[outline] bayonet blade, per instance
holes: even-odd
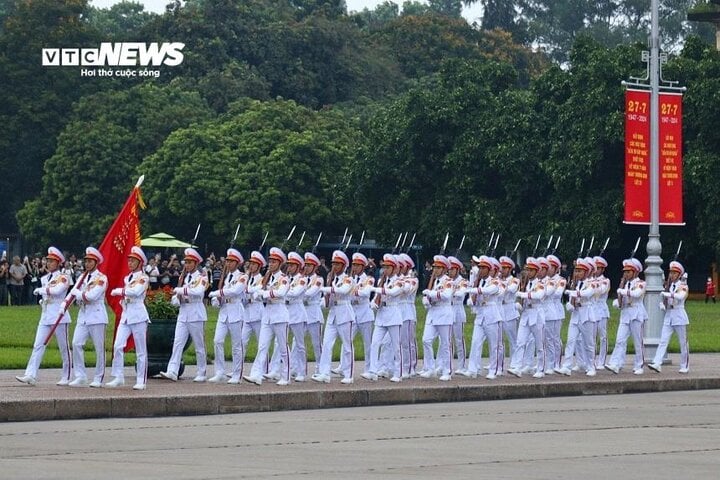
[[[637,239],[634,249],[632,250],[630,258],[634,258],[636,252],[639,247],[640,241],[641,241],[641,237],[639,236]]]
[[[344,243],[347,236],[348,230],[349,227],[346,227],[346,228],[343,235],[342,239],[340,243],[342,245]]]
[[[344,250],[347,250],[351,242],[353,235],[351,234],[348,238]]]
[[[447,232],[445,237],[442,248],[442,252],[444,253],[447,247],[447,245],[449,238],[449,232]]]
[[[361,246],[363,244],[365,235],[365,230],[363,230],[361,236],[359,243],[358,247],[359,246]]]
[[[496,237],[495,242],[493,246],[493,253],[494,253],[497,247],[499,240],[499,239],[501,235],[499,233]]]
[[[306,231],[303,231],[300,239],[296,248],[296,249],[300,249],[302,243],[306,234]]]
[[[517,252],[518,249],[521,242],[522,242],[522,238],[518,239],[514,248],[512,252],[513,254]]]
[[[466,240],[466,235],[463,235],[460,243],[457,250],[459,252],[462,248],[464,244],[465,238]]]
[[[679,243],[674,259],[677,260],[678,257],[682,246],[683,242],[682,239]]]
[[[322,236],[322,232],[320,232],[316,241],[314,247],[317,247],[318,246]]]
[[[265,244],[269,234],[269,231],[266,231],[266,234],[265,234],[261,244],[258,250],[261,251]]]
[[[296,225],[294,225],[291,230],[289,234],[285,240],[285,242],[288,242],[292,236],[296,228]]]
[[[553,254],[556,251],[560,242],[561,237],[559,235],[556,241],[555,245],[553,249]]]
[[[416,237],[416,233],[414,233],[411,239],[410,244],[407,249],[408,253],[412,248]]]
[[[402,232],[401,232],[398,237],[397,241],[396,242],[393,250],[396,250],[398,247],[400,243],[402,236]]]
[[[592,249],[594,242],[595,239],[593,234],[593,236],[591,238],[590,245],[587,251],[588,255]]]
[[[239,233],[240,225],[239,223],[234,234],[232,241],[234,243],[236,240]]]
[[[585,238],[582,239],[581,247],[579,251],[578,257],[582,257],[582,253],[584,250],[585,242]]]
[[[196,242],[199,232],[201,225],[200,223],[199,223],[196,229],[196,230],[195,234],[191,243],[193,244],[192,246],[194,247],[195,242]]]

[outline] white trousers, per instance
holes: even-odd
[[[474,325],[467,370],[471,373],[481,373],[482,369],[482,362],[481,358],[483,349],[483,344],[487,339],[489,347],[488,351],[489,369],[489,373],[496,375],[500,372],[502,361],[500,343],[502,332],[502,321],[490,324]]]
[[[597,354],[596,365],[597,368],[602,368],[606,362],[608,344],[607,331],[607,327],[608,317],[601,317],[597,323],[597,335],[599,342],[599,349]]]
[[[386,351],[392,354],[392,360],[391,365],[386,365],[392,369],[392,377],[401,377],[401,365],[402,363],[400,343],[400,335],[401,325],[382,326],[375,324],[372,335],[369,372],[376,374],[383,369],[383,365],[388,361],[383,362],[381,352],[381,347],[387,335],[390,340],[390,345]]]
[[[112,368],[111,371],[112,376],[120,379],[124,379],[124,350],[127,344],[128,338],[132,335],[134,340],[136,355],[136,383],[140,385],[146,385],[147,377],[147,321],[133,324],[119,323],[113,348]]]
[[[610,365],[618,368],[622,368],[625,362],[625,358],[627,351],[627,343],[628,337],[632,334],[635,351],[633,366],[634,369],[639,369],[643,367],[644,361],[644,348],[643,341],[644,321],[635,319],[628,324],[619,323],[616,338],[616,342],[610,360]]]
[[[277,340],[276,347],[280,353],[280,360],[284,366],[279,373],[282,379],[289,381],[290,377],[289,358],[289,351],[287,342],[288,328],[288,323],[278,323],[272,324],[262,323],[259,336],[257,353],[251,369],[251,377],[260,378],[268,368],[269,350],[274,337]]]
[[[27,367],[25,371],[25,375],[37,378],[38,372],[46,347],[44,342],[52,329],[53,325],[38,325],[31,355]],[[72,368],[72,364],[68,339],[69,323],[60,323],[54,333],[62,359],[62,372],[61,380],[69,381]]]
[[[571,368],[573,363],[573,357],[575,357],[576,364],[587,371],[595,370],[594,360],[595,356],[595,322],[590,321],[586,321],[581,323],[569,325],[567,342],[562,366],[566,368]]]
[[[179,369],[184,347],[189,337],[191,338],[195,348],[197,365],[197,376],[206,376],[207,359],[205,346],[204,331],[205,322],[200,321],[188,322],[182,322],[178,321],[176,325],[172,354],[167,367],[167,372],[178,376]]]
[[[371,347],[373,328],[373,322],[369,322],[359,323],[353,322],[353,327],[352,338],[353,340],[359,335],[362,339],[364,355],[364,372],[369,372],[370,370]],[[342,363],[339,367],[344,370]]]
[[[450,350],[450,338],[452,325],[433,325],[426,323],[423,335],[424,365],[424,369],[428,371],[440,369],[442,375],[448,375],[452,373],[452,358]],[[433,353],[433,341],[439,337],[439,343],[436,361]]]
[[[411,320],[409,329],[411,333],[409,347],[410,371],[411,374],[417,371],[417,367],[418,358],[417,335],[417,320]]]
[[[226,373],[225,362],[225,338],[230,335],[232,360],[232,369],[230,373],[233,379],[238,380],[242,377],[244,358],[244,351],[242,343],[242,335],[243,321],[230,323],[226,322],[217,322],[213,341],[214,345],[215,361],[215,375],[223,375]]]
[[[653,364],[661,365],[667,351],[667,348],[673,332],[677,334],[681,352],[680,353],[680,368],[685,369],[689,368],[689,348],[686,331],[686,325],[663,325],[660,342],[657,349]]]
[[[518,324],[518,317],[510,320],[504,320],[502,323],[502,329],[504,337],[508,341],[509,352],[508,359],[512,360],[516,347]],[[498,371],[499,373],[504,371],[505,355],[505,348],[504,341],[501,339],[499,346],[501,353],[501,363],[498,367]]]
[[[299,323],[288,324],[288,329],[293,335],[292,345],[289,351],[290,373],[303,376],[307,376],[307,356],[305,344],[305,339],[306,325],[304,321]],[[281,368],[280,351],[278,347],[277,336],[275,342],[275,347],[272,356],[269,369],[271,373],[279,373]]]
[[[80,378],[87,379],[87,375],[84,360],[84,345],[88,339],[92,339],[96,355],[96,363],[93,380],[97,382],[103,382],[105,367],[105,329],[107,325],[106,323],[88,325],[84,324],[77,324],[74,333],[72,343],[73,366],[74,378]]]
[[[540,321],[534,325],[520,324],[518,331],[516,342],[516,350],[511,362],[511,369],[533,368],[532,353],[536,353],[537,358],[537,372],[544,372],[545,368],[544,338],[544,326]],[[532,348],[534,342],[534,352]]]
[[[320,360],[319,373],[325,375],[330,375],[333,350],[336,340],[339,336],[342,342],[340,363],[344,378],[353,378],[354,374],[354,349],[352,340],[353,322],[347,322],[338,326],[335,322],[326,324],[323,339],[322,352]]]
[[[454,349],[457,360],[456,369],[465,369],[467,354],[464,333],[464,328],[465,322],[456,320],[452,326],[452,334],[454,341]]]
[[[257,320],[252,322],[242,322],[242,348],[244,352],[247,351],[247,347],[250,338],[253,333],[257,341],[259,342],[260,333],[261,327],[261,320]]]
[[[306,324],[306,333],[309,334],[313,348],[314,357],[315,361],[315,373],[319,373],[319,366],[322,350],[322,324],[319,322],[315,322]]]
[[[562,345],[561,334],[562,319],[557,319],[553,320],[545,320],[546,346],[546,356],[548,364],[546,368],[551,369],[560,368],[561,364],[563,344]]]

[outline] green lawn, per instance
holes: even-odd
[[[15,369],[24,368],[29,358],[40,312],[40,306],[28,306],[24,307],[0,307],[0,369]],[[689,327],[689,339],[691,352],[720,352],[720,305],[705,304],[700,301],[692,301],[686,304],[691,323]],[[209,319],[206,325],[206,349],[210,359],[213,354],[212,342],[218,311],[209,307],[208,312]],[[59,353],[53,339],[43,358],[42,368],[61,367]],[[610,349],[614,344],[619,311],[611,307],[611,317],[608,328]],[[420,355],[422,355],[421,339],[425,316],[424,309],[418,299],[418,339]],[[108,327],[106,339],[107,361],[109,366],[111,359],[112,335],[113,330]],[[254,358],[257,346],[253,337],[246,353],[246,359],[250,362]],[[91,365],[94,361],[94,352],[90,341],[86,346],[86,364]],[[195,350],[191,347],[184,355],[185,363],[195,364]],[[469,348],[472,331],[471,315],[465,329],[466,342]],[[363,353],[362,343],[359,338],[355,341],[356,358],[362,359]],[[674,336],[669,348],[669,352],[679,352],[677,341]],[[126,354],[126,365],[134,364],[134,354]],[[311,344],[308,339],[308,360],[314,361]],[[71,307],[71,317],[76,318],[76,307]],[[230,349],[228,340],[225,351],[229,359]],[[563,328],[563,340],[566,335],[567,321]],[[335,358],[338,359],[339,345],[336,345]]]

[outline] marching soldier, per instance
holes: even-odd
[[[545,362],[543,333],[544,323],[544,318],[541,313],[539,306],[545,294],[544,285],[537,278],[537,274],[540,268],[539,262],[534,257],[527,257],[524,273],[526,277],[515,296],[519,299],[518,308],[521,312],[517,337],[515,354],[512,359],[510,368],[508,372],[517,377],[522,377],[522,371],[532,369],[532,365],[528,360],[527,352],[534,339],[537,364],[533,378],[544,378]]]
[[[365,274],[364,270],[368,264],[368,260],[364,254],[357,252],[352,255],[351,274],[354,284],[350,297],[356,320],[353,325],[353,340],[359,332],[363,342],[364,352],[364,373],[370,372],[371,345],[373,329],[374,314],[370,306],[370,296],[375,282],[373,278]]]
[[[500,344],[502,332],[502,313],[500,309],[499,300],[504,294],[501,281],[490,274],[493,264],[492,259],[484,255],[478,258],[478,277],[476,278],[477,286],[466,288],[463,292],[471,295],[471,302],[475,315],[471,347],[467,370],[458,373],[475,379],[481,370],[481,360],[483,344],[487,338],[489,346],[488,353],[489,369],[486,379],[493,380],[497,377],[502,364]]]
[[[205,382],[207,378],[206,373],[207,361],[204,336],[204,326],[207,319],[207,312],[203,301],[205,292],[208,286],[208,278],[198,267],[204,260],[194,248],[186,248],[184,252],[184,270],[172,297],[172,303],[180,306],[175,332],[172,354],[165,372],[160,372],[161,377],[177,382],[181,358],[188,336],[192,338],[195,349],[197,362],[197,371],[193,382]]]
[[[96,268],[103,262],[103,255],[94,247],[87,247],[84,259],[85,281],[79,288],[73,288],[70,293],[75,299],[79,307],[77,322],[72,341],[72,348],[75,379],[69,383],[70,387],[82,387],[88,385],[88,381],[84,361],[84,345],[89,338],[92,340],[96,355],[96,365],[93,380],[88,386],[98,388],[102,387],[105,369],[105,330],[108,322],[108,318],[105,300],[105,294],[108,284],[108,278]]]
[[[566,309],[571,312],[571,315],[563,365],[556,373],[570,376],[573,359],[575,356],[579,367],[585,368],[587,376],[596,376],[596,371],[594,362],[595,356],[595,323],[590,316],[593,308],[592,301],[595,291],[592,280],[588,277],[592,271],[592,266],[586,259],[578,258],[575,263],[574,279],[576,283],[573,289],[565,291],[569,298]]]
[[[672,261],[669,266],[669,276],[670,284],[666,291],[661,292],[663,299],[660,305],[661,309],[665,311],[661,336],[654,360],[648,367],[658,373],[662,370],[662,361],[667,351],[668,344],[673,333],[677,334],[680,350],[680,364],[679,373],[685,374],[689,372],[689,349],[686,330],[689,320],[685,307],[685,301],[688,295],[688,286],[682,282],[681,278],[685,272],[684,266],[676,261]]]
[[[149,277],[144,273],[143,266],[147,261],[146,255],[140,247],[133,246],[128,257],[128,265],[130,273],[124,278],[124,288],[116,288],[111,291],[111,296],[120,296],[123,310],[116,334],[113,350],[112,371],[113,379],[104,385],[111,388],[124,385],[124,352],[129,336],[132,335],[135,346],[136,356],[136,383],[132,388],[136,390],[145,390],[147,382],[147,328],[149,317],[144,301],[149,284]]]
[[[306,252],[304,259],[305,263],[304,274],[307,278],[308,287],[304,294],[307,319],[306,330],[310,336],[314,354],[315,362],[315,373],[319,373],[319,362],[321,357],[322,347],[322,327],[324,320],[321,304],[322,300],[322,292],[321,290],[324,285],[324,280],[322,276],[317,273],[320,262],[317,256],[310,252]],[[298,340],[293,338],[293,345]]]
[[[640,279],[639,275],[643,270],[641,262],[634,258],[623,260],[623,278],[617,292],[618,298],[613,301],[613,305],[621,310],[615,346],[609,362],[605,368],[617,374],[624,365],[627,348],[627,339],[632,333],[635,349],[633,375],[643,375],[644,354],[643,343],[643,326],[647,316],[643,301],[646,285],[644,281]]]
[[[448,276],[452,280],[454,291],[451,303],[453,309],[454,321],[451,332],[454,342],[457,360],[457,368],[455,369],[457,373],[465,372],[467,356],[464,333],[464,326],[467,320],[466,315],[464,301],[466,294],[466,289],[471,286],[465,278],[460,275],[460,272],[463,267],[462,262],[454,256],[447,256],[451,266],[448,272]]]
[[[286,273],[290,282],[290,287],[285,297],[289,321],[288,325],[293,335],[293,341],[289,356],[289,361],[291,377],[294,373],[296,382],[304,382],[307,375],[307,355],[305,345],[305,338],[307,318],[307,314],[304,303],[306,291],[308,287],[308,278],[301,273],[305,266],[304,257],[295,252],[290,252],[288,256]],[[277,372],[276,366],[279,359],[279,352],[277,348],[273,353],[270,371]]]
[[[501,301],[501,310],[503,318],[502,327],[503,333],[508,342],[509,350],[509,360],[513,357],[515,350],[517,333],[518,329],[519,313],[515,304],[516,293],[519,289],[520,283],[519,279],[513,276],[512,272],[515,267],[515,263],[510,257],[502,256],[499,260],[501,268],[499,277],[504,291]],[[505,346],[501,338],[499,343],[501,364],[498,367],[498,376],[503,375],[504,369]]]
[[[245,265],[248,278],[247,291],[241,296],[245,313],[245,317],[242,326],[242,351],[246,353],[248,343],[251,335],[254,334],[257,341],[259,342],[261,324],[264,308],[263,302],[252,298],[251,292],[257,290],[261,284],[264,276],[260,273],[260,269],[266,266],[267,262],[261,253],[257,251],[253,251]]]
[[[239,251],[233,248],[229,248],[226,253],[225,267],[226,271],[218,290],[210,292],[209,297],[213,306],[220,308],[213,341],[215,354],[215,375],[208,380],[213,383],[226,382],[225,357],[224,345],[226,337],[230,334],[232,358],[232,369],[227,384],[238,384],[242,377],[244,358],[244,351],[242,343],[242,329],[245,312],[241,299],[247,290],[248,278],[239,268],[245,261]]]
[[[369,372],[362,374],[363,378],[373,381],[377,381],[379,373],[382,369],[381,347],[386,337],[389,336],[390,342],[388,357],[393,359],[388,367],[392,369],[390,382],[398,382],[402,381],[401,364],[400,331],[403,321],[400,303],[404,285],[402,280],[398,278],[399,264],[397,255],[385,254],[381,263],[383,273],[377,287],[371,289],[376,295],[373,299],[372,307],[377,310],[371,343],[370,362]]]
[[[321,290],[325,296],[329,310],[323,340],[319,371],[310,378],[314,381],[324,383],[331,383],[331,365],[333,348],[337,338],[340,337],[342,344],[340,363],[343,377],[341,383],[351,385],[354,381],[354,349],[352,341],[353,324],[355,319],[355,314],[350,304],[350,296],[354,286],[352,278],[345,273],[350,262],[346,254],[340,250],[333,251],[331,262],[331,270],[328,275],[328,282]]]
[[[31,356],[23,376],[15,376],[18,381],[31,385],[36,385],[38,372],[46,347],[45,342],[61,312],[66,294],[70,286],[70,278],[59,270],[59,266],[65,262],[65,258],[58,248],[49,247],[46,259],[46,267],[49,273],[41,278],[41,287],[34,289],[33,294],[42,296],[42,312],[35,339]],[[69,384],[72,366],[68,338],[68,328],[71,321],[70,314],[66,311],[62,316],[59,324],[55,330],[54,335],[57,341],[62,360],[62,376],[56,385],[65,386]]]
[[[284,386],[289,384],[290,367],[287,334],[289,318],[285,298],[290,287],[290,282],[288,278],[281,270],[282,265],[287,261],[286,255],[280,248],[274,247],[270,249],[268,260],[268,268],[260,284],[255,286],[251,292],[254,300],[262,301],[266,304],[261,322],[262,325],[258,342],[258,350],[249,376],[242,377],[249,382],[261,385],[263,380],[263,373],[268,359],[271,342],[275,337],[276,347],[280,353],[280,357],[283,367],[277,374],[279,378],[277,385]],[[274,372],[270,372],[270,377],[274,377]]]
[[[454,314],[452,308],[451,299],[454,292],[452,280],[445,274],[450,267],[450,263],[444,255],[435,255],[433,261],[433,272],[428,287],[423,292],[423,303],[428,310],[423,335],[424,359],[424,371],[419,375],[423,378],[430,378],[436,376],[438,369],[440,374],[439,381],[451,381],[452,367],[452,362],[450,342],[451,329],[454,322]],[[440,338],[436,362],[433,356],[433,343],[436,337]]]
[[[563,297],[567,284],[565,279],[559,273],[562,264],[558,257],[551,254],[546,257],[549,266],[548,270],[547,283],[550,288],[546,293],[546,318],[545,323],[547,358],[545,374],[555,374],[556,370],[561,368],[562,351],[563,347],[561,336],[562,323],[565,318],[565,312],[562,302]]]
[[[597,285],[596,296],[596,306],[598,322],[597,323],[597,334],[599,341],[599,349],[596,360],[596,368],[603,368],[606,361],[607,351],[607,324],[610,314],[607,303],[610,286],[610,280],[604,274],[605,270],[608,265],[607,261],[602,256],[595,256],[594,260],[596,268],[596,276],[595,280]]]
[[[399,258],[403,265],[400,271],[403,281],[403,296],[401,301],[401,305],[403,316],[403,322],[400,339],[401,343],[401,351],[402,363],[401,367],[402,378],[409,378],[416,375],[415,371],[417,362],[417,343],[416,334],[417,316],[416,312],[415,299],[418,287],[418,279],[414,274],[414,270],[415,265],[411,257],[405,253],[400,253]]]

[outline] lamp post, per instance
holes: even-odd
[[[659,228],[659,108],[659,70],[660,66],[659,51],[659,15],[658,0],[651,0],[650,70],[650,87],[651,91],[650,100],[650,221],[645,272],[646,287],[645,304],[649,316],[645,331],[644,344],[650,359],[653,357],[659,343],[663,320],[663,315],[659,307],[663,283],[662,260],[661,256],[662,250]]]

